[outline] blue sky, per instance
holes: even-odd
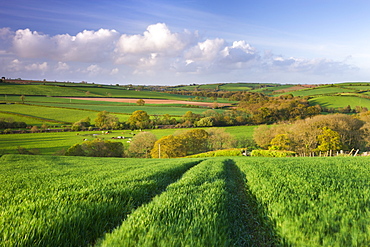
[[[311,83],[309,84],[351,81],[370,81],[370,14],[370,2],[359,0],[346,1],[342,0],[270,0],[248,1],[237,0],[221,1],[172,1],[126,0],[120,1],[20,0],[2,1],[0,11],[0,75],[11,78],[42,79],[64,81],[84,81],[111,84],[145,84],[168,85],[198,83],[241,82]]]

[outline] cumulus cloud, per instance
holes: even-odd
[[[216,73],[232,69],[246,69],[257,64],[259,55],[255,48],[254,48],[249,44],[244,41],[235,41],[229,46],[225,40],[217,38],[212,40],[208,39],[203,42],[201,42],[184,53],[185,63],[181,60],[179,68],[181,67],[183,71],[189,71],[190,67],[194,69],[199,73],[205,72],[210,73]]]
[[[289,72],[298,72],[310,74],[325,75],[336,73],[343,73],[347,71],[352,71],[357,69],[344,62],[340,61],[336,61],[328,59],[322,58],[309,59],[289,57],[290,58],[285,58],[282,56],[277,56],[275,57],[270,57],[269,63],[272,70],[277,70]]]
[[[12,60],[7,62],[7,64],[5,67],[5,71],[10,72],[18,72],[27,71],[34,72],[32,71],[41,72],[41,74],[42,74],[49,70],[49,66],[47,62],[37,63],[30,63],[21,61],[18,59],[14,59]]]
[[[17,30],[13,39],[13,49],[18,56],[25,58],[47,58],[55,60],[63,61],[94,62],[102,62],[110,59],[115,47],[115,42],[120,35],[114,30],[101,29],[97,31],[88,31],[86,30],[77,34],[75,37],[68,34],[58,35],[51,37],[48,35],[43,34],[27,29],[22,30]]]
[[[144,32],[143,35],[129,35],[123,34],[119,39],[117,47],[119,52],[125,54],[138,54],[159,53],[173,55],[184,50],[193,40],[197,38],[197,33],[192,33],[186,30],[182,33],[172,33],[169,29],[166,24],[162,23],[157,24],[148,26],[147,31]]]
[[[33,63],[25,66],[25,69],[29,71],[37,71],[46,72],[48,69],[48,63],[46,62],[42,62],[44,63]]]
[[[119,64],[123,64],[136,67],[136,70],[163,67],[169,67],[173,60],[178,57],[182,57],[184,52],[191,46],[195,44],[199,38],[197,32],[193,33],[187,30],[180,33],[172,33],[165,23],[158,23],[153,25],[148,26],[147,30],[143,34],[129,35],[123,34],[117,43],[115,63]]]
[[[58,64],[56,66],[56,71],[67,71],[71,68],[70,67],[67,63],[62,62],[58,62]]]

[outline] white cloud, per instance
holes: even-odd
[[[23,68],[23,64],[17,59],[13,59],[15,60],[10,61],[6,67],[6,72],[17,72],[22,70]]]
[[[159,23],[152,25],[148,26],[147,31],[145,31],[143,35],[129,35],[123,34],[120,38],[117,45],[119,52],[123,54],[139,54],[158,53],[171,55],[178,54],[178,52],[182,52],[196,37],[197,39],[197,34],[194,34],[186,30],[182,33],[172,33],[164,23]]]
[[[218,58],[221,52],[225,45],[225,41],[222,39],[214,39],[212,40],[208,39],[203,42],[199,42],[196,46],[192,47],[189,51],[185,53],[185,57],[187,60],[198,61],[207,61],[209,62],[214,60]]]
[[[95,64],[91,65],[86,68],[86,73],[87,73],[92,76],[98,75],[102,73],[103,69],[99,66]]]
[[[17,30],[13,39],[13,48],[15,52],[19,57],[28,58],[47,58],[60,61],[95,62],[101,62],[111,59],[115,47],[115,43],[119,36],[119,34],[114,30],[101,29],[97,31],[88,31],[86,30],[77,34],[75,37],[68,34],[58,35],[51,37],[47,35],[38,33],[37,31],[30,31],[28,28],[23,30]]]
[[[46,72],[48,69],[48,63],[46,62],[42,62],[44,63],[33,63],[25,66],[25,69],[29,71],[37,71]]]
[[[119,73],[119,69],[117,68],[115,68],[111,70],[110,75],[115,75]]]
[[[4,27],[5,28],[0,28],[0,39],[5,40],[11,40],[12,36],[13,38],[14,32],[11,31],[10,28]]]
[[[70,69],[70,66],[66,63],[62,62],[58,62],[57,66],[56,67],[56,71],[66,71]]]
[[[281,56],[271,57],[269,62],[271,70],[276,70],[290,72],[298,72],[302,73],[322,75],[337,74],[342,74],[349,71],[353,71],[357,70],[357,68],[346,63],[341,61],[334,61],[329,59],[321,58],[312,59],[296,58],[292,57],[288,58],[285,58]]]
[[[30,63],[21,61],[18,59],[14,59],[10,61],[8,61],[6,62],[6,66],[2,69],[4,69],[3,73],[12,72],[16,72],[18,73],[26,71],[31,72],[39,72],[42,74],[43,74],[48,71],[49,67],[49,66],[47,62],[37,63]]]

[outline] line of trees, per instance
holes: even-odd
[[[232,135],[221,128],[211,128],[207,130],[201,129],[195,129],[184,131],[177,131],[172,135],[164,136],[158,140],[151,132],[142,132],[133,137],[128,150],[128,154],[130,157],[163,158],[167,158],[182,157],[194,154],[210,151],[231,148],[247,148],[251,150],[255,148],[256,146],[252,139],[244,138],[235,139]]]
[[[0,118],[0,129],[22,128],[26,128],[27,126],[28,125],[24,122],[19,122],[15,121],[11,118]]]
[[[284,150],[293,151],[299,154],[306,154],[340,150],[349,151],[353,149],[358,149],[363,150],[369,147],[370,143],[370,112],[357,115],[334,114],[330,115],[321,115],[303,120],[298,120],[292,124],[276,125],[272,126],[262,125],[257,128],[254,133],[254,140],[261,148],[273,150]]]

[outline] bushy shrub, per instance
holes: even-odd
[[[296,153],[292,151],[273,150],[272,150],[254,150],[251,152],[251,156],[260,157],[292,157],[296,155]]]
[[[123,144],[120,142],[102,141],[98,140],[94,140],[92,141],[87,141],[81,144],[76,144],[70,147],[65,154],[65,155],[70,156],[80,156],[101,157],[122,157],[124,149],[123,148]]]

